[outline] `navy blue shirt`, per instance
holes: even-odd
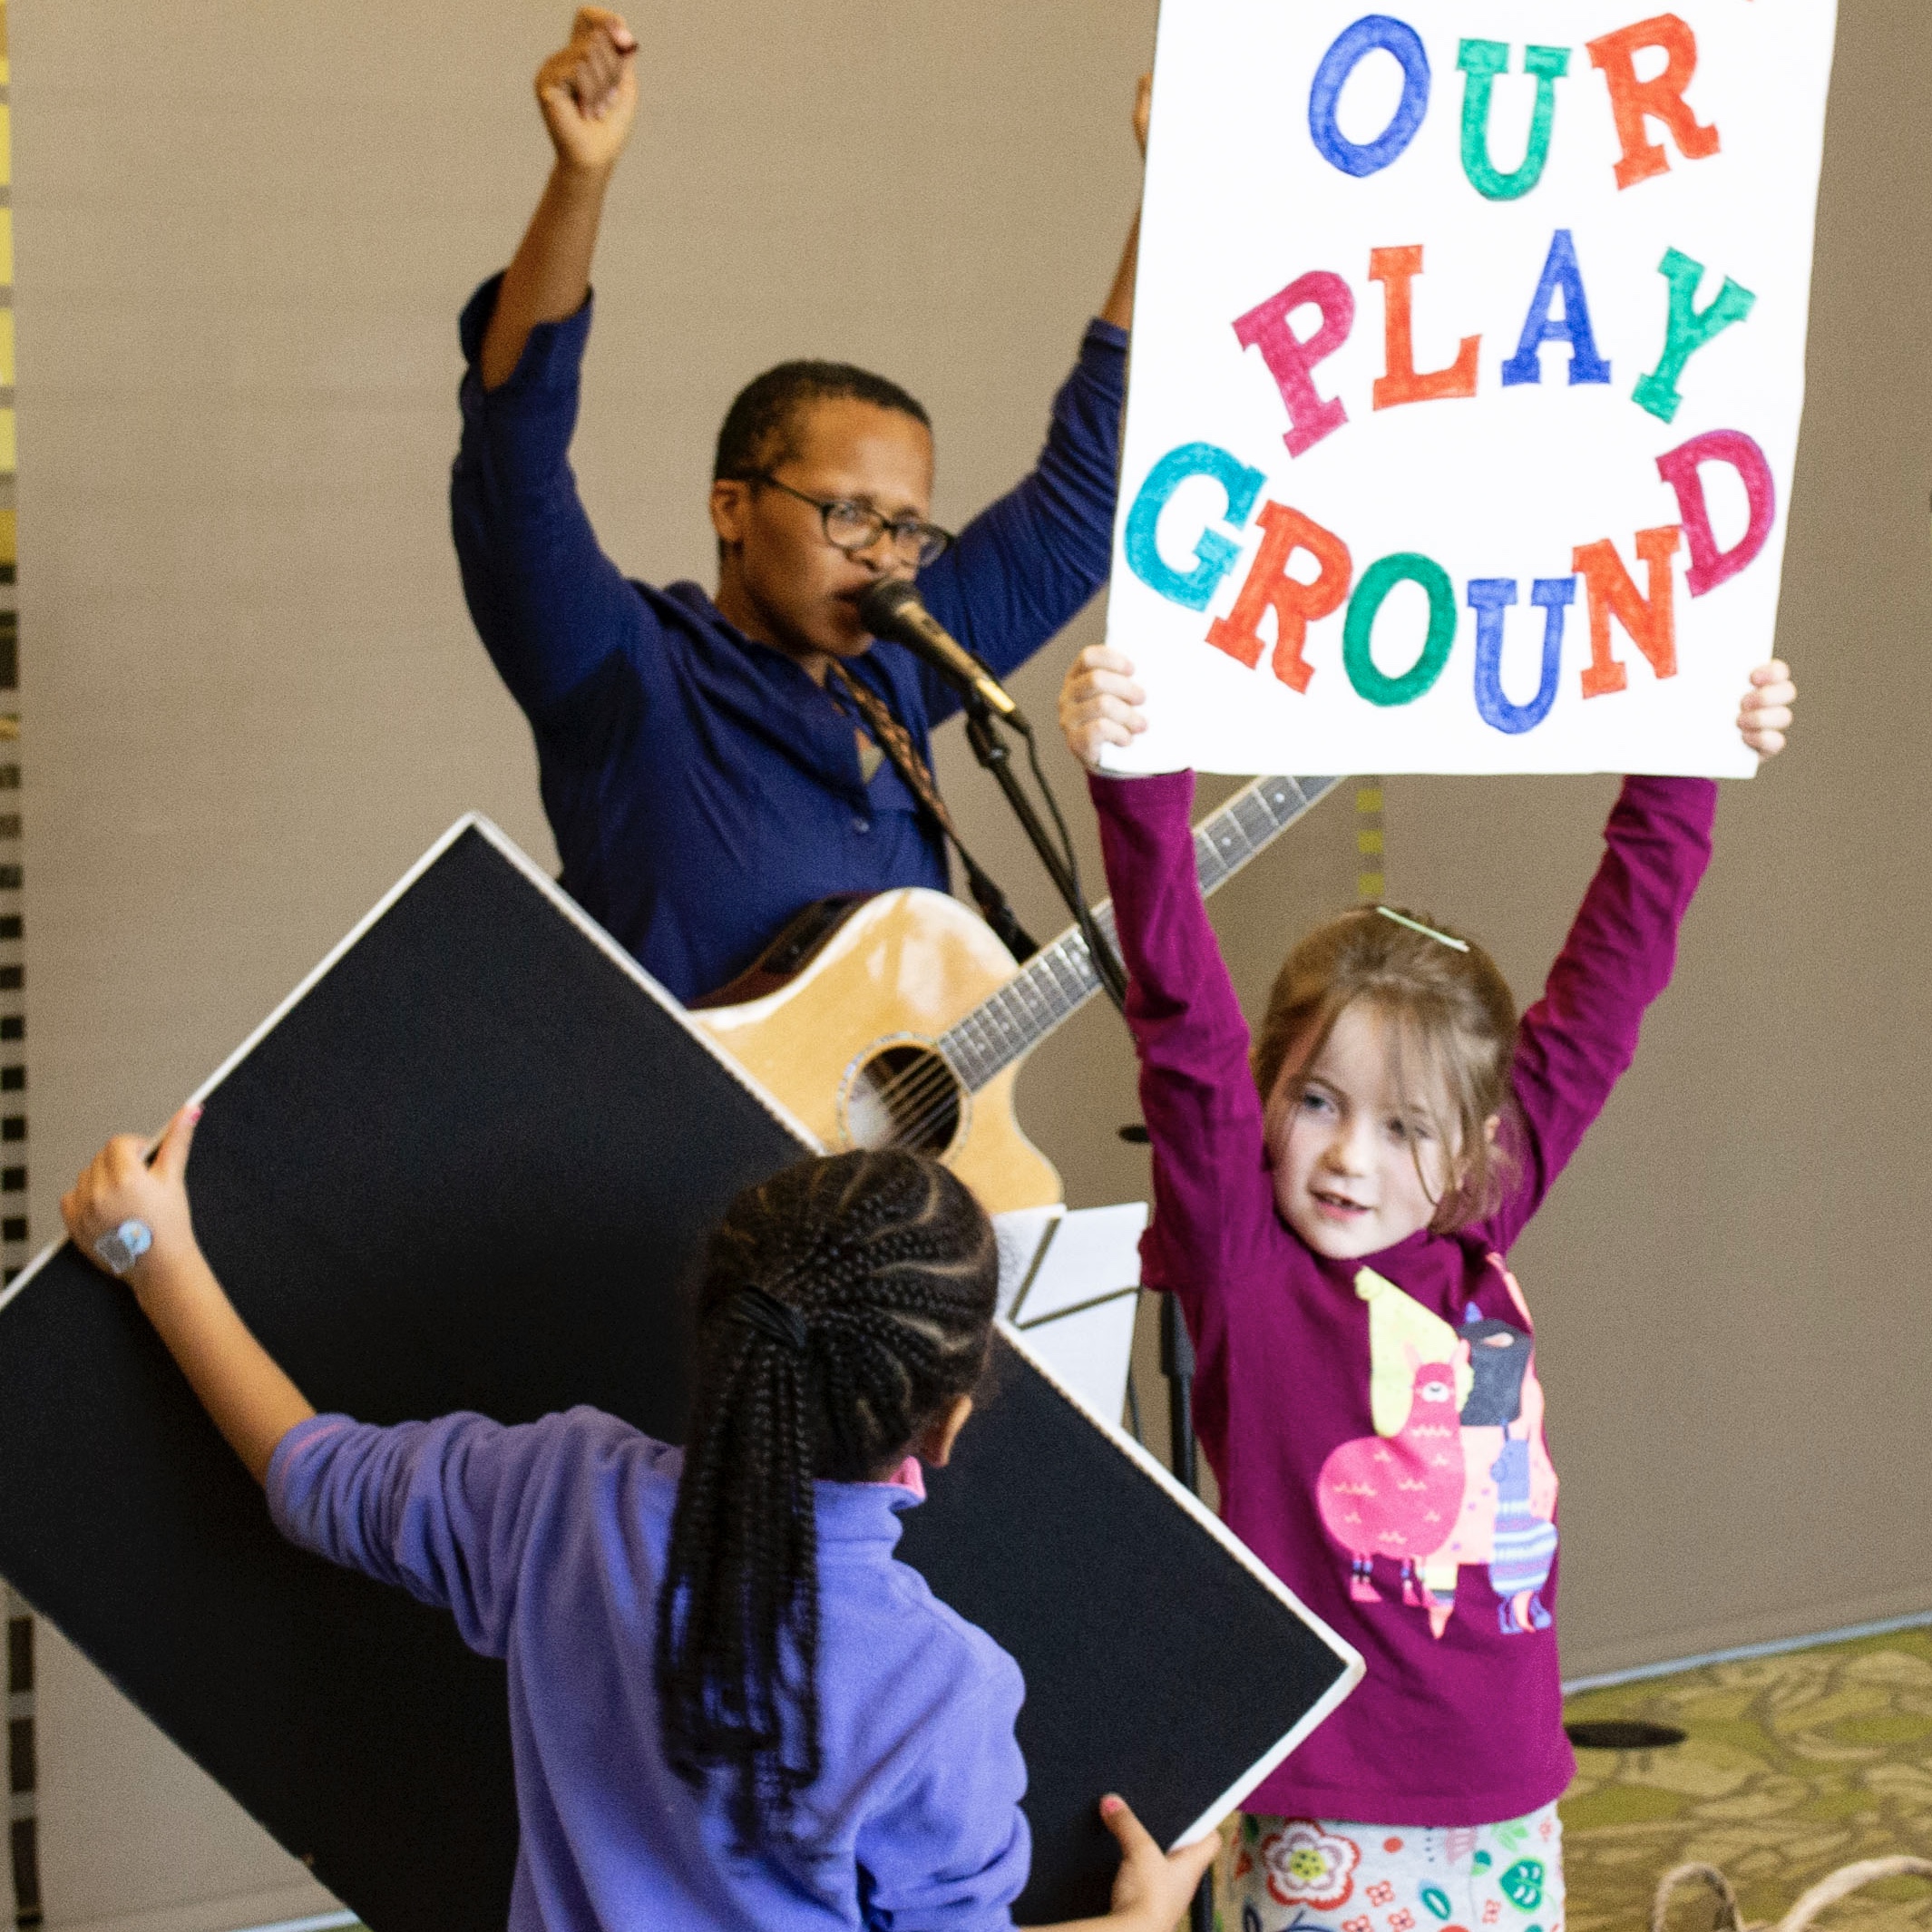
[[[949,884],[945,845],[888,761],[863,779],[853,722],[792,659],[745,637],[694,582],[659,589],[626,579],[602,552],[579,498],[568,458],[591,302],[566,321],[535,328],[512,376],[486,393],[477,365],[501,278],[490,279],[462,316],[463,430],[451,483],[454,532],[469,609],[487,650],[533,728],[544,804],[563,864],[562,885],[676,996],[688,1002],[727,984],[801,907],[830,894]],[[1045,448],[1033,473],[967,525],[954,547],[920,575],[921,594],[937,620],[1003,677],[1064,628],[1102,584],[1109,570],[1127,344],[1125,332],[1098,320],[1089,325],[1074,371],[1057,396]],[[948,687],[901,646],[880,642],[849,668],[880,693],[930,762],[930,730],[959,707]]]

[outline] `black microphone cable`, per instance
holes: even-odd
[[[1026,744],[1026,758],[1059,838],[1060,862],[1067,869],[1067,903],[1082,937],[1103,993],[1114,1002],[1116,1011],[1127,1015],[1127,971],[1111,941],[1101,930],[1080,882],[1080,860],[1060,807],[1039,759],[1039,742],[1023,713],[1015,710],[1001,720],[1016,730]],[[971,607],[963,602],[961,608],[966,631],[966,649],[978,656],[971,635]],[[990,705],[986,705],[984,717],[996,717]]]
[[[1118,1010],[1124,1014],[1127,982],[1125,969],[1114,946],[1088,905],[1081,881],[1077,853],[1067,825],[1042,766],[1034,732],[1023,719],[1010,720],[1021,733],[1036,784],[1046,802],[1058,832],[1071,887],[1078,925],[1087,944],[1103,990]]]

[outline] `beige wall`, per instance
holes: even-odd
[[[478,805],[547,857],[526,733],[469,631],[445,532],[458,304],[512,247],[545,161],[526,80],[568,10],[527,0],[179,8],[128,0],[111,13],[16,0],[14,21],[34,1221],[51,1230],[59,1184],[110,1127],[159,1120],[456,813]],[[1926,816],[1910,754],[1927,605],[1928,182],[1914,83],[1932,71],[1932,15],[1916,0],[1849,0],[1826,177],[1812,393],[1795,516],[1785,636],[1809,687],[1805,741],[1783,770],[1726,796],[1719,864],[1637,1071],[1518,1257],[1539,1314],[1566,1502],[1566,1654],[1572,1673],[1932,1604],[1917,1382],[1931,1354],[1914,1236],[1927,1194],[1918,1098],[1928,1081],[1916,952],[1932,929],[1915,862]],[[607,548],[640,576],[708,573],[702,493],[715,423],[739,381],[787,353],[842,356],[883,367],[925,396],[942,428],[941,517],[960,520],[1025,466],[1084,319],[1105,290],[1137,185],[1125,110],[1151,43],[1154,0],[983,0],[971,9],[864,0],[715,1],[645,16],[648,109],[610,207],[577,464]],[[155,1932],[238,1923],[300,1874],[58,1648],[41,1703],[49,1911],[55,1926],[151,1911]],[[1484,932],[1527,997],[1586,878],[1607,790],[1595,781],[1408,781],[1389,788],[1390,890]],[[1135,1113],[1130,1054],[1104,1009],[1054,1040],[1022,1083],[1022,1116],[1084,1202],[1143,1193],[1146,1159],[1112,1137]],[[1215,912],[1245,991],[1257,994],[1294,931],[1353,895],[1353,821],[1337,800],[1230,888]],[[954,736],[941,761],[961,818],[1041,929],[1059,924],[1020,846]],[[1039,716],[1094,612],[1018,682]]]

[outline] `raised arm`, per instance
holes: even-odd
[[[590,322],[590,276],[606,188],[634,121],[638,100],[637,43],[620,15],[587,8],[577,15],[570,43],[542,63],[534,84],[555,157],[544,191],[508,270],[483,286],[463,314],[460,333],[468,370],[460,391],[464,427],[450,487],[453,531],[472,619],[506,685],[553,749],[580,746],[592,756],[620,717],[593,685],[596,673],[628,646],[648,650],[650,620],[643,601],[600,548],[579,498],[567,457],[579,408],[578,369]]]
[[[1710,859],[1717,787],[1707,780],[1633,776],[1626,778],[1605,830],[1605,851],[1541,998],[1525,1015],[1519,1026],[1512,1085],[1517,1117],[1507,1128],[1520,1171],[1500,1208],[1481,1226],[1484,1236],[1499,1251],[1507,1250],[1541,1204],[1633,1059],[1645,1011],[1669,983],[1674,967],[1678,931]],[[1797,693],[1784,664],[1773,662],[1754,671],[1737,721],[1746,742],[1767,760],[1784,747]]]
[[[555,151],[555,162],[538,206],[504,278],[481,348],[480,371],[485,391],[500,388],[516,367],[533,326],[566,320],[584,306],[607,185],[633,125],[638,103],[637,41],[620,15],[599,8],[583,8],[576,15],[570,43],[545,61],[534,80],[537,98]]]
[[[598,1444],[633,1433],[612,1419],[581,1410],[512,1429],[471,1414],[377,1429],[338,1415],[321,1416],[248,1329],[200,1250],[191,1222],[185,1174],[199,1107],[177,1114],[149,1164],[140,1137],[117,1136],[89,1165],[60,1205],[72,1239],[97,1265],[124,1280],[219,1429],[267,1493],[277,1527],[302,1547],[453,1612],[465,1643],[488,1654],[501,1654],[507,1635],[531,1494],[542,1480],[568,1480],[571,1463],[594,1459]]]
[[[270,1460],[265,1485],[275,1525],[298,1546],[453,1613],[463,1641],[481,1654],[502,1656],[507,1646],[532,1526],[547,1514],[543,1498],[567,1488],[579,1495],[594,1488],[600,1467],[631,1447],[665,1454],[662,1445],[643,1445],[629,1425],[589,1409],[575,1409],[512,1428],[471,1412],[381,1428],[327,1414],[290,1429]]]
[[[1605,830],[1605,851],[1541,998],[1524,1016],[1518,1029],[1512,1088],[1517,1117],[1506,1126],[1509,1151],[1520,1169],[1500,1209],[1485,1225],[1486,1238],[1499,1251],[1506,1250],[1547,1195],[1634,1056],[1644,1013],[1668,984],[1674,965],[1677,930],[1709,860],[1717,788],[1711,780],[1632,777],[1626,778]]]
[[[264,1481],[273,1452],[288,1430],[316,1413],[307,1399],[247,1329],[200,1252],[193,1232],[185,1183],[186,1166],[200,1109],[191,1106],[176,1114],[149,1165],[145,1142],[133,1135],[114,1137],[92,1161],[60,1203],[63,1220],[76,1246],[106,1273],[120,1273],[223,1436],[258,1481]]]
[[[1261,1106],[1248,1068],[1249,1035],[1201,897],[1190,817],[1194,776],[1186,772],[1143,778],[1109,778],[1093,770],[1103,743],[1122,743],[1143,725],[1130,663],[1117,653],[1095,646],[1078,658],[1063,687],[1059,715],[1070,749],[1088,768],[1119,941],[1130,981],[1126,1012],[1140,1061],[1140,1095],[1153,1150],[1155,1215],[1143,1247],[1148,1286],[1176,1291],[1191,1308],[1212,1293],[1273,1212]]]
[[[1137,209],[1130,224],[1116,278],[1098,319],[1125,332],[1131,329],[1133,318],[1141,219]],[[1144,161],[1147,151],[1151,111],[1153,77],[1150,72],[1139,77],[1132,122],[1137,142]]]

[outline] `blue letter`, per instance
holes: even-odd
[[[1195,610],[1205,610],[1240,554],[1240,545],[1215,530],[1205,531],[1195,545],[1194,571],[1184,575],[1163,559],[1157,541],[1162,512],[1185,482],[1195,476],[1208,476],[1221,483],[1227,499],[1226,522],[1237,528],[1246,523],[1266,479],[1263,472],[1246,467],[1228,452],[1199,442],[1172,451],[1153,467],[1134,503],[1126,525],[1125,546],[1129,566],[1141,580],[1164,598]]]
[[[1540,346],[1547,341],[1566,340],[1571,344],[1570,384],[1608,384],[1612,378],[1611,365],[1600,357],[1594,336],[1586,293],[1570,230],[1557,229],[1528,315],[1517,355],[1502,366],[1502,380],[1505,386],[1541,383]],[[1560,321],[1550,313],[1559,289],[1564,299],[1564,315]]]
[[[1547,717],[1557,693],[1566,610],[1575,602],[1575,578],[1536,581],[1531,601],[1547,611],[1540,682],[1536,697],[1527,705],[1513,705],[1503,693],[1500,674],[1505,629],[1505,611],[1517,602],[1517,585],[1511,580],[1476,580],[1469,585],[1468,602],[1477,613],[1475,699],[1484,722],[1501,732],[1517,735],[1530,731]]]
[[[1332,46],[1316,73],[1308,111],[1311,132],[1318,151],[1338,170],[1357,178],[1371,176],[1392,164],[1410,146],[1425,118],[1429,98],[1430,69],[1424,45],[1413,28],[1390,16],[1371,15],[1352,24]],[[1337,116],[1340,96],[1361,60],[1378,49],[1392,54],[1404,70],[1404,90],[1396,114],[1381,136],[1372,143],[1357,147],[1340,132]]]

